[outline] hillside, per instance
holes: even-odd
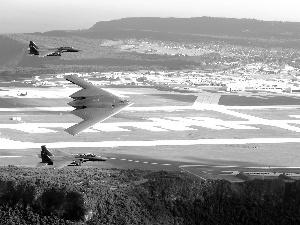
[[[129,224],[229,224],[298,224],[300,220],[298,211],[300,206],[299,181],[285,183],[283,180],[256,180],[239,183],[231,183],[225,180],[209,181],[202,181],[190,175],[176,172],[154,172],[135,170],[123,170],[113,169],[109,170],[89,168],[39,169],[8,166],[10,167],[0,167],[0,224],[82,224]]]
[[[43,73],[50,73],[76,71],[84,72],[97,71],[127,70],[150,69],[161,69],[166,68],[175,69],[188,68],[192,65],[197,65],[197,62],[174,56],[155,55],[155,57],[134,52],[126,52],[121,50],[119,44],[108,46],[102,45],[107,39],[100,37],[99,38],[81,37],[86,32],[80,33],[68,33],[68,36],[55,36],[48,34],[12,34],[0,36],[0,66],[5,74],[9,72],[14,73],[18,73],[27,72],[26,68],[39,68],[39,70],[27,71],[32,74]],[[84,51],[77,53],[65,53],[60,57],[40,57],[27,55],[28,44],[31,39],[40,46],[56,47],[63,46],[73,46]]]
[[[147,31],[181,34],[201,34],[221,36],[227,35],[235,37],[240,36],[244,37],[267,38],[300,38],[300,22],[287,22],[263,21],[252,19],[217,18],[211,17],[185,18],[163,18],[143,17],[141,18],[127,18],[110,21],[102,21],[97,23],[89,29],[93,31],[110,30],[124,30]]]
[[[269,22],[250,19],[237,19],[203,17],[199,18],[127,18],[116,20],[98,22],[88,30],[39,32],[27,34],[14,34],[0,35],[0,75],[8,77],[12,74],[21,74],[26,76],[43,73],[57,73],[73,71],[75,72],[108,71],[161,70],[200,69],[210,68],[223,69],[222,64],[229,64],[233,62],[260,62],[267,59],[273,62],[279,62],[283,65],[298,61],[287,57],[298,58],[300,46],[300,23],[286,22]],[[27,55],[28,44],[30,39],[40,46],[56,47],[63,46],[72,46],[84,51],[77,53],[65,53],[60,57],[46,57],[42,58]],[[278,51],[274,58],[274,51]]]

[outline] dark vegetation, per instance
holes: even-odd
[[[154,172],[135,170],[108,170],[89,168],[39,169],[9,166],[0,168],[0,224],[300,224],[299,212],[300,202],[300,181],[286,182],[280,179],[270,180],[255,180],[238,183],[231,183],[225,180],[209,181],[202,181],[195,177],[177,172]]]

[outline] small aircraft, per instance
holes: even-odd
[[[50,152],[46,147],[47,146],[43,145],[41,147],[41,154],[37,156],[42,159],[42,162],[37,165],[37,167],[39,167],[49,165],[53,165],[55,169],[56,168],[61,168],[65,166],[81,166],[82,163],[89,161],[105,161],[108,159],[105,157],[98,156],[96,155],[91,153],[83,154],[70,154],[62,151],[56,150],[56,154],[55,155]]]
[[[67,52],[78,52],[82,50],[75,49],[72,47],[67,47],[49,48],[45,48],[47,47],[41,48],[43,47],[39,48],[33,41],[30,41],[29,45],[28,54],[33,55],[38,55],[39,57],[52,56],[61,56],[62,53]]]
[[[74,99],[74,101],[67,103],[71,106],[75,108],[71,113],[83,119],[83,121],[68,128],[65,131],[74,136],[97,123],[101,122],[120,112],[125,108],[133,104],[129,101],[121,98],[111,93],[93,85],[92,84],[81,79],[76,76],[72,75],[67,75],[65,79],[83,88],[80,90],[72,94],[70,97]]]
[[[17,95],[20,96],[26,96],[27,94],[27,92],[18,92]]]

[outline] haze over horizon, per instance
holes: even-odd
[[[109,1],[83,0],[66,0],[62,1],[56,0],[25,0],[2,0],[0,11],[0,33],[18,33],[43,32],[53,30],[65,30],[88,29],[97,22],[123,18],[128,17],[173,17],[184,18],[208,16],[214,17],[237,18],[248,18],[269,21],[283,21],[300,22],[300,17],[298,10],[300,7],[300,2],[295,0],[266,0],[262,1],[256,0],[208,0],[201,1],[193,0],[166,0],[162,1],[156,0],[144,0],[142,4],[137,0],[129,0],[125,1],[119,0]]]

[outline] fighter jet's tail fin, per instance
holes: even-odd
[[[35,49],[39,49],[39,47],[32,41],[30,41],[29,46],[30,47],[34,47]]]
[[[52,162],[52,161],[49,156],[53,156],[51,152],[47,150],[46,146],[44,145],[42,145],[41,148],[42,149],[41,152],[42,163],[48,163]]]
[[[29,52],[30,54],[39,55],[39,51],[38,50],[39,48],[38,47],[34,42],[30,41],[29,46]]]

